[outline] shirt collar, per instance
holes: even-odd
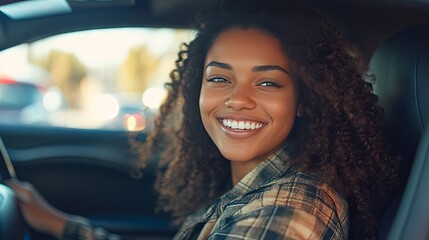
[[[187,223],[182,225],[183,230],[200,222],[205,222],[210,218],[220,215],[228,203],[250,191],[258,189],[263,185],[273,181],[283,175],[290,167],[287,160],[289,157],[287,148],[284,147],[272,154],[259,164],[236,184],[232,189],[219,198],[209,207],[201,209],[188,217]]]
[[[282,175],[286,170],[290,168],[287,163],[288,155],[286,148],[281,148],[272,154],[259,164],[251,171],[246,175],[229,191],[220,198],[221,203],[227,203],[240,196],[250,191],[258,189],[261,186],[272,181]]]

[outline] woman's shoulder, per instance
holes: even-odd
[[[347,201],[333,188],[315,176],[300,172],[296,172],[286,174],[263,185],[254,191],[250,192],[242,198],[248,203],[242,208],[242,213],[248,211],[252,211],[258,208],[280,207],[293,209],[296,211],[303,211],[311,214],[315,216],[320,220],[326,223],[332,221],[333,214],[338,222],[347,221],[347,216],[348,208]]]
[[[321,180],[317,177],[313,175],[301,172],[292,172],[294,173],[287,174],[268,183],[262,186],[261,187],[261,191],[264,196],[263,198],[272,202],[276,205],[287,205],[298,204],[302,207],[305,207],[302,205],[311,204],[314,208],[320,204],[334,208],[347,208],[347,202],[336,190],[327,183]]]
[[[309,234],[322,234],[332,235],[334,239],[346,239],[348,226],[348,213],[347,203],[343,197],[330,186],[314,176],[299,172],[294,172],[278,177],[230,202],[226,206],[220,226],[227,226],[234,222],[242,221],[251,224],[262,223],[263,228],[267,227],[263,223],[265,219],[270,222],[270,226],[279,227],[276,231],[300,233],[305,232]]]

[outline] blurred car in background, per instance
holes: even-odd
[[[96,108],[99,116],[103,118],[104,124],[100,127],[103,129],[107,129],[123,131],[150,131],[150,127],[152,126],[153,115],[155,114],[156,110],[145,105],[142,98],[143,98],[141,94],[131,94],[124,93],[120,94],[105,94],[100,97],[96,104],[98,105]]]
[[[16,79],[4,76],[0,76],[0,121],[3,123],[40,124],[49,124],[50,120],[50,113],[65,105],[64,101],[59,91],[55,91],[44,86],[29,82],[16,80]]]

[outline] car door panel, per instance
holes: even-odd
[[[117,131],[79,130],[78,129],[31,127],[15,127],[11,125],[0,126],[0,132],[16,170],[18,178],[25,181],[31,182],[52,205],[68,213],[84,216],[90,219],[94,225],[101,226],[113,232],[124,234],[130,239],[137,239],[142,236],[156,238],[170,238],[176,229],[170,225],[167,217],[156,213],[155,195],[154,190],[155,172],[152,166],[136,175],[135,165],[137,157],[131,149],[128,139],[128,133]],[[140,137],[144,139],[144,134]]]

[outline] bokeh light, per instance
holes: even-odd
[[[96,98],[95,102],[93,103],[92,110],[96,117],[100,119],[105,121],[110,120],[116,117],[117,116],[119,112],[120,106],[118,102],[112,95],[108,94],[101,94],[100,96]]]
[[[158,108],[162,103],[165,100],[166,96],[167,95],[165,90],[161,88],[153,87],[146,90],[145,90],[142,97],[142,101],[144,105],[150,108]]]

